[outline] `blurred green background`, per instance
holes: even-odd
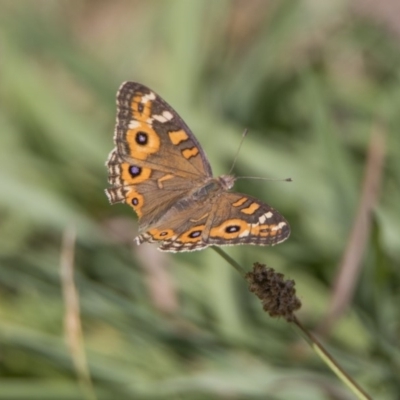
[[[187,254],[161,254],[151,245],[133,246],[137,218],[127,205],[109,206],[103,190],[108,186],[105,162],[112,147],[116,91],[123,80],[139,81],[153,89],[174,107],[193,130],[208,155],[215,174],[228,173],[244,128],[250,129],[235,167],[235,174],[275,178],[293,178],[293,183],[239,180],[235,188],[264,200],[280,211],[291,223],[292,235],[287,242],[272,248],[245,246],[230,247],[225,250],[249,270],[254,261],[265,263],[294,280],[303,306],[297,316],[312,330],[324,322],[333,295],[340,296],[342,286],[334,286],[346,251],[361,253],[360,269],[353,283],[354,293],[323,341],[342,366],[376,399],[398,399],[400,391],[400,141],[400,8],[396,0],[318,1],[211,0],[63,1],[0,1],[0,399],[348,399],[352,396],[284,320],[270,319],[237,273],[211,249]],[[71,254],[63,240],[70,227],[76,228],[75,279],[80,298],[82,330],[91,385],[77,370],[65,334],[79,339],[79,331],[64,327],[65,303],[60,276],[60,254]],[[366,244],[352,245],[349,239],[358,214],[365,184],[365,169],[374,147],[369,144],[375,131],[385,144],[382,168],[372,163],[377,191],[371,214],[371,231],[360,225]]]

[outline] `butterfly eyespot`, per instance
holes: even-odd
[[[135,165],[133,165],[129,167],[129,172],[133,178],[134,177],[139,176],[142,172],[142,168]]]
[[[226,233],[235,233],[239,231],[240,230],[240,226],[236,225],[232,225],[225,228],[225,230]]]
[[[131,200],[132,205],[137,206],[139,204],[139,200],[135,197]]]
[[[164,241],[169,239],[175,235],[174,231],[172,229],[168,229],[160,231],[157,229],[152,229],[147,232],[149,233],[154,240],[160,241]]]
[[[142,103],[139,103],[138,106],[138,110],[141,114],[143,112],[144,106]]]
[[[140,131],[138,132],[137,133],[135,139],[136,143],[140,145],[146,145],[148,142],[148,134],[144,132]]]
[[[191,238],[196,238],[200,236],[202,231],[198,230],[196,231],[191,232],[188,236]]]

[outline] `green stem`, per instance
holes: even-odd
[[[302,326],[298,319],[294,316],[293,322],[300,330],[303,336],[313,349],[319,356],[345,385],[356,395],[358,399],[363,400],[371,400],[371,398],[344,370],[340,367],[336,361],[328,352],[310,332]]]
[[[223,258],[233,267],[244,277],[248,271],[247,271],[231,257],[224,251],[219,247],[214,246],[211,248],[215,251]]]

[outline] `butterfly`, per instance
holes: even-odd
[[[233,186],[235,179],[232,175],[213,176],[211,167],[203,149],[194,135],[177,113],[156,93],[140,83],[124,82],[120,87],[117,94],[117,115],[114,136],[115,147],[111,152],[107,161],[108,177],[111,188],[106,189],[106,194],[111,204],[118,203],[128,203],[139,217],[139,234],[135,239],[136,244],[157,242],[160,250],[174,252],[198,250],[211,246],[246,244],[261,245],[274,245],[287,239],[290,233],[290,227],[284,217],[266,203],[248,195],[229,191]]]

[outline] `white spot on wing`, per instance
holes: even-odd
[[[271,229],[275,231],[276,230],[278,230],[287,225],[285,221],[284,223],[283,221],[281,222],[277,225],[272,228]]]
[[[131,129],[135,129],[141,125],[138,121],[134,120],[131,120],[129,124],[129,128]]]
[[[154,100],[156,97],[154,93],[152,92],[150,92],[150,93],[143,96],[141,100],[141,103],[145,104],[146,103],[150,100]]]
[[[154,120],[156,120],[162,123],[164,123],[172,119],[173,118],[173,114],[168,111],[162,111],[164,112],[160,115],[154,115],[152,116]]]
[[[164,111],[162,114],[163,116],[166,120],[170,120],[173,119],[173,114],[168,111]]]
[[[162,123],[164,123],[168,121],[164,116],[160,115],[153,115],[153,119],[158,121]]]
[[[238,237],[246,237],[248,236],[250,232],[249,230],[247,230],[243,231],[241,234],[240,233]]]
[[[259,217],[259,223],[263,224],[265,221],[273,216],[273,213],[270,211],[268,211],[268,212],[264,214]]]

